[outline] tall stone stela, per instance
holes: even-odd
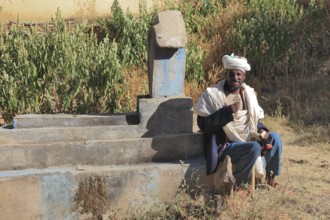
[[[148,47],[148,64],[149,88],[150,96],[153,98],[165,97],[179,95],[184,95],[184,89],[185,68],[186,60],[186,48],[187,38],[184,21],[180,11],[165,11],[159,13],[155,21],[154,26],[150,29]]]
[[[149,33],[148,48],[148,66],[149,88],[149,98],[140,98],[138,101],[138,111],[140,115],[141,125],[146,127],[149,131],[146,136],[151,136],[169,134],[192,133],[193,121],[193,103],[191,97],[184,97],[185,64],[186,66],[186,48],[187,38],[184,21],[180,11],[165,11],[159,13]]]

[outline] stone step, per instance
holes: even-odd
[[[98,166],[111,165],[131,164],[153,162],[166,162],[184,160],[199,157],[203,154],[203,135],[200,133],[187,133],[189,134],[167,135],[154,137],[111,140],[94,140],[67,142],[33,143],[7,144],[0,145],[0,170],[11,170],[35,168],[45,168],[55,166],[95,165]]]
[[[0,129],[0,145],[8,144],[23,143],[36,143],[41,142],[45,143],[61,141],[61,142],[68,141],[75,141],[98,140],[104,140],[108,139],[111,140],[115,139],[132,138],[142,137],[148,135],[148,130],[144,127],[137,125],[117,125],[115,126],[104,126],[82,127],[58,127],[40,128],[36,128],[8,129]]]
[[[86,126],[84,127],[97,126],[120,125],[126,125],[139,124],[140,121],[138,113],[127,113],[123,114],[99,115],[92,115],[70,114],[30,114],[20,115],[15,117],[16,123],[16,128],[20,129],[21,128],[33,128],[56,127],[79,127]]]
[[[120,210],[125,215],[125,210],[132,211],[136,209],[145,209],[162,202],[167,202],[174,198],[190,164],[154,163],[148,164],[125,165],[119,166],[95,166],[55,167],[44,169],[34,169],[7,171],[0,172],[0,219],[110,219],[108,214],[116,210]]]

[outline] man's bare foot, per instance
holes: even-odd
[[[276,189],[280,188],[282,187],[281,183],[280,183],[276,181],[275,180],[275,176],[273,175],[269,176],[267,178],[267,184],[272,187]]]
[[[249,195],[249,191],[245,189],[239,189],[236,193],[240,198],[244,199],[248,197]]]
[[[243,184],[239,186],[236,186],[234,191],[236,195],[243,199],[244,199],[250,196],[251,194],[251,193],[249,189],[249,185],[245,184]]]

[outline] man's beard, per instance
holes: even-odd
[[[238,88],[239,90],[241,86],[243,82],[243,81],[238,80],[236,81],[232,81],[234,82],[238,82],[239,84],[238,86],[234,86],[228,85],[230,84],[226,81],[224,88],[226,90],[231,93],[232,93],[238,90]]]

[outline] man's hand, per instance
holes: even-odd
[[[259,132],[260,136],[261,134],[262,139],[267,140],[269,137],[269,132],[266,131],[262,129],[260,129]]]
[[[239,110],[240,106],[240,102],[236,102],[230,105],[232,112],[233,113],[235,113]]]

